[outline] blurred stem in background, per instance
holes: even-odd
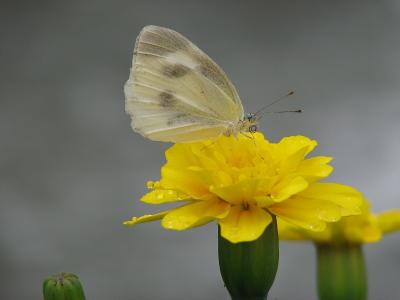
[[[324,244],[316,244],[317,256],[317,266],[318,292],[320,300],[365,300],[367,297],[367,277],[362,245],[356,244],[352,245],[348,244],[340,244],[336,245]]]
[[[218,237],[218,247],[220,271],[226,287],[234,300],[258,300],[267,299],[268,293],[274,281],[278,266],[279,256],[279,244],[276,219],[273,215],[273,220],[263,233],[257,240],[249,242],[232,243],[221,236],[221,231],[219,228]]]

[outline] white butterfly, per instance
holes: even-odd
[[[145,26],[137,38],[134,50],[133,63],[129,78],[124,88],[126,100],[125,108],[132,118],[132,128],[143,136],[152,140],[171,142],[189,142],[215,138],[221,135],[236,135],[241,132],[248,131],[253,132],[257,130],[256,124],[258,119],[257,114],[249,114],[245,117],[241,101],[235,88],[222,69],[210,58],[196,46],[180,34],[170,29],[156,26]]]

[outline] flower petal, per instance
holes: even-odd
[[[385,234],[400,230],[400,210],[391,210],[393,211],[389,211],[381,213],[377,216],[377,218],[379,226],[384,234]]]
[[[226,239],[233,243],[243,242],[256,240],[263,233],[267,226],[271,223],[272,219],[271,215],[263,209],[256,206],[251,206],[247,209],[243,209],[241,205],[231,207],[230,212],[226,218],[219,220],[219,224],[221,227],[221,235]]]
[[[333,167],[327,164],[333,159],[331,157],[319,156],[302,161],[299,165],[296,172],[303,177],[309,182],[314,182],[326,177],[330,175],[333,170]]]
[[[302,198],[317,199],[322,200],[329,201],[341,207],[341,215],[344,216],[352,215],[356,215],[362,213],[360,208],[363,203],[363,196],[360,192],[353,188],[349,186],[339,184],[331,183],[315,183],[310,185],[307,189],[299,194]]]
[[[156,214],[152,214],[146,215],[139,217],[133,217],[131,220],[122,222],[124,225],[131,226],[141,223],[149,222],[161,219],[169,212],[168,210]]]
[[[290,223],[312,231],[323,231],[326,227],[326,222],[334,222],[340,219],[341,215],[341,208],[331,202],[318,199],[303,198],[299,196],[295,196],[283,202],[275,204],[269,207],[269,211]]]
[[[307,240],[307,235],[304,234],[305,231],[301,228],[297,226],[295,226],[287,222],[280,218],[279,217],[277,221],[278,225],[279,239],[286,240]]]
[[[344,217],[341,221],[337,223],[337,231],[336,235],[340,234],[341,238],[348,242],[357,244],[366,243],[376,242],[380,240],[382,236],[382,232],[378,226],[376,217],[368,212],[366,212],[361,215]]]
[[[168,189],[179,190],[193,198],[198,199],[208,193],[208,185],[205,178],[202,176],[203,172],[193,171],[186,167],[186,169],[176,168],[170,168],[167,164],[161,169],[162,179],[159,181],[163,188]]]
[[[284,157],[289,156],[294,154],[303,148],[306,147],[305,152],[304,150],[304,155],[306,155],[312,151],[317,145],[317,142],[308,138],[304,136],[289,136],[291,137],[286,137],[282,139],[281,140],[277,145],[276,152],[280,155],[278,156]]]
[[[198,164],[198,159],[194,154],[193,156],[192,147],[189,146],[189,144],[183,144],[177,143],[172,147],[171,147],[165,151],[165,155],[167,162],[167,164],[170,168],[183,169],[187,168],[189,166]],[[197,144],[199,143],[194,143]]]
[[[159,204],[173,202],[178,201],[187,200],[189,197],[182,193],[172,190],[158,189],[156,189],[142,196],[141,201],[150,204]]]
[[[304,190],[308,187],[308,182],[303,178],[299,176],[292,178],[288,177],[284,180],[279,183],[278,185],[274,186],[272,191],[273,199],[276,202],[280,202],[289,198],[293,195],[298,193]]]
[[[234,205],[238,205],[244,202],[250,203],[258,196],[262,196],[262,194],[266,194],[269,192],[272,185],[276,180],[275,178],[260,178],[258,179],[246,179],[234,184],[226,186],[220,187],[211,186],[210,189],[211,192],[228,202]]]
[[[299,165],[303,160],[306,155],[308,150],[308,146],[304,146],[294,153],[291,154],[283,158],[280,164],[279,171],[280,175],[288,175],[295,172],[298,169]]]
[[[216,219],[225,217],[229,213],[230,205],[227,203],[219,199],[211,199],[213,200],[201,201],[195,202],[172,210],[168,212],[162,221],[162,226],[167,229],[182,230],[197,226],[201,223],[202,225],[206,221],[212,221],[212,219]]]

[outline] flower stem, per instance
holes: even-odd
[[[360,245],[347,245],[349,244],[335,245],[322,244],[316,245],[317,251],[318,292],[320,300],[365,300],[367,297],[367,278],[362,246]]]
[[[220,271],[226,287],[234,300],[259,300],[266,299],[269,291],[272,285],[278,268],[279,252],[279,244],[276,219],[273,215],[273,220],[261,236],[257,240],[250,242],[232,243],[222,237],[219,228],[218,237],[218,247]]]
[[[43,283],[43,300],[85,300],[83,288],[77,276],[71,273],[67,273],[63,272],[63,273],[56,274],[46,279]]]

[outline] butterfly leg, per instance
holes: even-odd
[[[250,139],[254,139],[254,137],[250,132],[250,135],[248,135],[244,132],[241,132],[239,133],[246,137]]]
[[[212,146],[216,144],[217,141],[213,141],[213,142],[207,145],[205,145],[199,150],[202,151],[203,151]]]

